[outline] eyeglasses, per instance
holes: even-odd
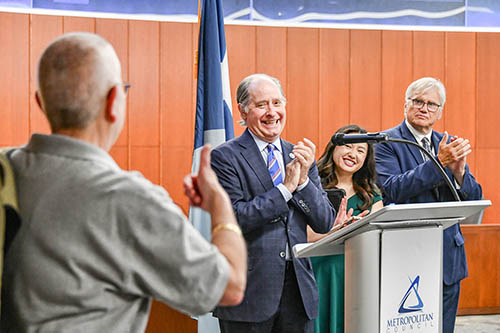
[[[425,104],[426,106],[427,104],[427,110],[430,112],[436,112],[441,106],[441,105],[431,102],[424,102],[423,100],[415,98],[416,99],[410,99],[413,105],[414,106],[419,109],[423,108]]]
[[[122,84],[124,91],[125,94],[127,94],[129,89],[130,89],[131,85],[131,83],[125,82],[122,83]]]

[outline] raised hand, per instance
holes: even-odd
[[[184,179],[184,193],[189,199],[190,205],[198,207],[210,212],[213,209],[214,201],[220,199],[220,196],[227,196],[221,185],[219,183],[216,175],[210,165],[210,155],[211,149],[210,145],[205,145],[202,149],[200,157],[200,166],[198,174],[189,174]]]
[[[296,158],[300,165],[300,178],[298,184],[300,185],[307,181],[308,177],[308,173],[310,168],[314,162],[316,148],[313,142],[306,138],[304,138],[304,141],[300,141],[293,147],[293,152]]]
[[[299,180],[301,168],[300,163],[295,159],[286,165],[286,173],[284,181],[283,180],[283,185],[292,193],[295,191],[299,183]]]
[[[439,145],[438,158],[442,165],[447,168],[451,170],[455,178],[460,185],[462,182],[465,171],[466,160],[466,156],[472,152],[470,144],[468,139],[464,139],[459,137],[451,137],[450,141],[451,142],[447,143],[448,138],[448,134],[446,131]]]
[[[348,220],[351,218],[353,211],[351,208],[348,212],[346,211],[347,205],[347,198],[343,197],[340,204],[338,209],[336,218],[334,222],[334,227],[338,225],[342,225]]]

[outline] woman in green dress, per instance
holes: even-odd
[[[329,142],[318,162],[319,173],[324,189],[343,189],[347,194],[342,200],[338,214],[347,218],[351,216],[364,216],[383,207],[381,194],[375,184],[375,163],[373,145],[365,143],[349,144],[341,146],[337,146]],[[344,254],[311,258],[313,268],[319,292],[319,314],[315,322],[315,333],[344,333]],[[356,125],[348,125],[339,129],[336,133],[355,134],[366,133],[366,130]],[[308,227],[308,238],[310,242],[319,240],[328,234],[316,234]],[[336,219],[336,224],[346,222]]]

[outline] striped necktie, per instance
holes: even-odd
[[[424,137],[421,141],[423,148],[427,151],[432,154],[432,152],[431,148],[430,143],[427,137]],[[429,158],[426,154],[422,154],[424,155],[424,161],[430,160],[429,159]]]
[[[276,157],[273,151],[277,148],[272,144],[267,145],[268,154],[267,163],[268,170],[273,182],[274,186],[280,185],[279,184],[283,182],[282,175],[279,164]]]
[[[429,139],[426,137],[424,137],[421,141],[423,148],[430,153],[433,154],[430,143]],[[439,201],[440,196],[439,195],[439,191],[438,187],[433,187],[433,192],[437,200]],[[426,154],[422,154],[424,155],[424,162],[428,161],[430,159]]]

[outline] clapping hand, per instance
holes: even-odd
[[[334,227],[338,226],[339,225],[343,226],[345,222],[350,219],[353,213],[353,208],[349,209],[349,211],[346,211],[347,205],[347,198],[343,197],[340,204],[338,209],[336,218],[334,222]]]
[[[338,230],[356,221],[369,214],[368,209],[359,214],[353,217],[353,210],[351,207],[347,212],[347,199],[345,196],[341,201],[337,214],[334,224],[334,226],[330,232]]]
[[[306,182],[308,178],[308,173],[310,168],[314,162],[316,148],[313,142],[306,138],[304,138],[304,141],[300,141],[295,145],[293,149],[293,153],[300,165],[300,176],[298,184],[300,185]]]
[[[470,154],[472,150],[468,139],[464,139],[459,137],[451,137],[449,143],[447,143],[449,135],[446,131],[439,145],[438,158],[443,167],[446,167],[451,170],[455,178],[460,185],[462,184],[464,173],[465,175],[466,156]]]

